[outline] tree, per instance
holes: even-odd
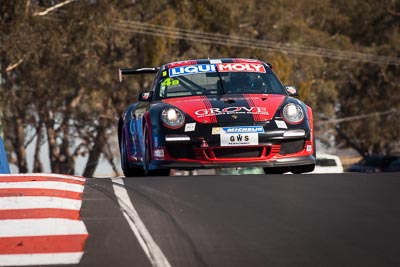
[[[105,154],[112,164],[110,140],[115,141],[117,122],[125,107],[136,100],[139,91],[149,89],[152,77],[133,77],[120,84],[117,80],[117,69],[121,67],[150,67],[181,59],[216,57],[255,57],[271,62],[275,71],[284,84],[297,86],[300,90],[300,97],[313,108],[318,137],[328,140],[335,134],[341,144],[353,147],[361,154],[377,152],[389,153],[398,147],[400,129],[398,125],[399,95],[392,93],[399,89],[396,79],[399,75],[399,66],[334,60],[334,56],[319,56],[321,48],[330,49],[338,55],[348,55],[344,50],[399,57],[399,2],[387,0],[378,3],[371,1],[314,1],[302,0],[295,2],[288,0],[270,1],[258,0],[225,2],[210,0],[200,2],[167,0],[133,1],[126,0],[90,1],[69,0],[49,1],[28,0],[24,1],[4,1],[0,3],[0,88],[3,97],[0,102],[3,123],[5,130],[5,140],[11,161],[17,164],[21,172],[28,171],[26,149],[28,143],[35,148],[33,171],[44,171],[39,151],[46,144],[49,148],[48,158],[52,172],[75,173],[75,164],[78,157],[84,155],[88,160],[83,174],[92,177],[101,156]],[[306,56],[277,49],[271,50],[260,49],[250,43],[248,47],[221,42],[202,42],[202,40],[177,38],[185,31],[217,33],[220,38],[278,43],[309,50]],[[132,26],[138,22],[171,27],[181,31],[172,32],[167,36],[138,30]],[[359,118],[351,123],[346,118]]]
[[[95,13],[108,10],[106,5],[94,4],[89,8],[90,3],[82,3],[78,7],[76,3],[65,9],[67,13],[59,13],[46,19],[32,15],[35,12],[16,12],[21,6],[12,5],[4,6],[8,18],[1,23],[11,32],[4,34],[5,43],[14,43],[21,42],[26,45],[26,50],[17,54],[21,47],[11,46],[12,50],[5,46],[2,52],[2,88],[5,92],[8,100],[3,106],[5,115],[4,120],[7,127],[17,129],[7,133],[6,139],[10,141],[17,156],[15,161],[21,172],[27,172],[26,155],[26,139],[35,140],[32,136],[36,136],[37,151],[45,137],[49,148],[50,167],[52,172],[74,174],[75,162],[78,155],[88,153],[91,160],[95,162],[100,155],[98,147],[103,145],[109,129],[114,122],[114,116],[110,116],[111,102],[104,105],[98,105],[98,99],[103,92],[102,97],[109,102],[110,98],[106,97],[113,88],[107,85],[116,84],[117,76],[116,68],[112,69],[116,77],[110,77],[111,65],[106,68],[98,68],[98,63],[106,63],[114,58],[109,57],[115,52],[110,37],[106,42],[103,48],[101,43],[93,41],[97,33],[105,30],[98,27],[99,23],[93,18],[98,18]],[[10,69],[11,63],[20,57],[24,59],[17,67]],[[39,157],[35,156],[35,170],[40,171]],[[86,173],[91,176],[90,166],[97,165],[89,161]],[[39,9],[38,3],[31,2],[29,7],[33,9]],[[76,20],[71,20],[71,16],[75,16]],[[26,38],[31,42],[23,42]],[[97,77],[107,77],[101,80]],[[13,36],[12,32],[19,33]],[[103,51],[98,53],[91,51]]]
[[[340,92],[338,117],[350,117],[360,115],[370,114],[372,116],[364,116],[360,120],[340,123],[336,127],[338,135],[345,144],[355,149],[363,156],[375,153],[389,154],[399,148],[400,130],[399,112],[400,108],[400,97],[398,93],[400,86],[397,81],[400,74],[400,66],[385,64],[348,64],[338,76],[338,85]],[[347,17],[349,23],[353,27],[343,27],[342,32],[348,35],[356,46],[368,47],[368,53],[397,57],[400,55],[399,21],[400,15],[398,11],[400,7],[398,1],[385,1],[381,3],[372,1],[358,2],[345,2],[337,4],[337,8],[342,10]]]

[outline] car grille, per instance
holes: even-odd
[[[304,149],[304,140],[296,140],[294,141],[286,141],[281,143],[280,152],[278,153],[282,155],[295,153],[299,152]]]
[[[193,148],[191,144],[176,144],[172,145],[167,145],[167,150],[168,148],[169,155],[175,158],[195,158],[195,154]]]
[[[245,148],[235,147],[237,148],[223,148],[213,149],[213,152],[216,158],[252,158],[261,157],[262,155],[263,147]]]
[[[228,159],[263,158],[272,156],[278,154],[283,155],[297,153],[303,150],[305,145],[305,140],[295,140],[293,141],[285,141],[280,144],[252,147],[215,147],[217,148],[210,147],[206,148],[194,147],[190,144],[181,144],[167,145],[167,149],[166,152],[168,156],[177,159],[184,159],[209,160]]]

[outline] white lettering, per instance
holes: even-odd
[[[221,111],[224,112],[228,112],[226,113],[233,112],[237,112],[241,110],[241,107],[229,107],[225,108]]]
[[[199,73],[210,72],[215,72],[216,70],[215,65],[213,64],[203,64],[201,65],[193,65],[180,67],[170,68],[169,71],[169,76],[172,77],[182,75],[186,75]]]
[[[217,67],[218,71],[221,72],[232,71],[232,64],[218,64]]]
[[[209,109],[203,109],[195,111],[195,115],[200,116],[205,116],[214,114],[219,113],[221,113],[221,110],[218,108],[211,108]]]
[[[264,130],[262,126],[249,126],[245,127],[224,127],[223,130],[227,133],[260,133],[264,132]]]
[[[261,72],[265,73],[266,72],[264,67],[262,64],[246,63],[225,63],[223,64],[217,64],[217,68],[219,72],[227,72],[231,71],[244,72]]]
[[[182,68],[180,67],[176,68],[174,68],[170,70],[170,76],[176,76],[181,74],[182,72]]]
[[[193,113],[195,113],[195,115],[200,116],[204,116],[208,114],[209,114],[208,109],[200,109],[202,110],[197,110]]]
[[[194,114],[198,116],[198,117],[216,115],[230,114],[234,113],[251,114],[261,114],[270,115],[265,107],[250,107],[250,108],[241,106],[243,107],[227,107],[222,109],[218,108],[200,109],[195,111]]]
[[[264,66],[260,64],[253,64],[254,69],[255,67],[255,72],[264,72],[264,73],[266,72]]]
[[[197,73],[199,70],[200,69],[196,66],[187,66],[189,67],[185,67],[185,72],[188,73]]]
[[[247,71],[251,70],[251,66],[250,68],[249,64],[234,64],[233,66],[232,64],[232,69],[234,69],[236,71]]]

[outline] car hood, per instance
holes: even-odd
[[[195,96],[175,98],[165,99],[161,101],[167,103],[180,109],[199,123],[209,123],[238,122],[265,121],[271,120],[274,116],[277,110],[288,96],[273,94],[239,94],[237,95],[211,96]]]

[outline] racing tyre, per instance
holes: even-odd
[[[170,169],[162,169],[150,170],[149,168],[149,164],[151,160],[151,151],[150,136],[147,125],[146,124],[143,131],[144,141],[144,148],[143,169],[145,176],[169,176],[170,174]]]
[[[127,152],[125,140],[125,135],[123,129],[120,134],[121,137],[119,141],[121,160],[121,167],[125,177],[133,177],[144,176],[144,172],[142,168],[138,167],[135,168],[130,166],[127,157]]]
[[[291,172],[294,174],[299,174],[303,173],[312,172],[314,170],[315,166],[315,164],[309,164],[311,165],[307,165],[291,167]]]

